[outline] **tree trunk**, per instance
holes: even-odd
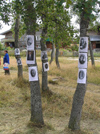
[[[49,61],[47,60],[49,59],[44,59],[46,60],[42,60],[42,91],[45,91],[49,89],[48,86],[48,72],[46,70],[44,73],[43,64]],[[44,38],[46,33],[46,30],[48,29],[44,28],[43,27],[42,33],[41,46],[41,51],[46,51],[46,44],[44,43],[46,43]]]
[[[51,64],[53,60],[55,53],[54,43],[53,42],[52,46],[51,59],[49,63]]]
[[[73,99],[73,101],[71,113],[69,122],[69,126],[67,126],[73,130],[77,130],[80,129],[80,122],[81,118],[82,108],[84,102],[84,98],[86,90],[86,84],[82,84],[78,83],[77,86]],[[89,19],[85,19],[84,15],[86,14],[84,13],[83,11],[81,15],[80,28],[80,37],[86,37],[88,25],[89,23]]]
[[[89,42],[90,54],[91,58],[92,66],[95,66],[94,58],[93,53],[92,46],[91,42]]]
[[[32,81],[30,82],[31,98],[31,121],[36,124],[39,125],[44,125],[42,110],[42,104],[41,99],[40,86],[39,79],[37,80],[39,81]],[[28,65],[28,67],[30,67],[37,66],[36,57],[36,39],[35,35],[36,23],[36,15],[34,5],[32,4],[32,0],[25,0],[26,3],[25,4],[26,12],[27,10],[26,14],[28,14],[26,18],[25,19],[25,23],[27,27],[27,31],[26,34],[29,35],[34,35],[34,42],[35,58],[35,64]],[[39,76],[37,77],[39,78]]]
[[[56,57],[55,58],[57,67],[60,68],[59,59],[58,60],[59,54],[59,49],[60,48],[56,47]]]
[[[15,28],[15,48],[19,48],[18,42],[19,36],[19,14],[16,19]],[[21,77],[19,78],[23,78],[23,72],[22,65],[18,65],[18,78]],[[16,55],[18,56],[15,55],[15,57],[17,60],[22,57],[19,56],[21,55]]]

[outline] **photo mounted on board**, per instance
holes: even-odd
[[[15,48],[15,55],[20,55],[20,49],[19,48]]]
[[[47,51],[41,51],[41,60],[48,60]]]
[[[87,68],[87,53],[79,53],[79,59],[78,64],[78,68]]]
[[[87,70],[85,69],[79,69],[78,74],[78,78],[77,83],[86,84],[86,76]]]
[[[27,39],[26,40],[27,46],[27,50],[34,50],[34,35],[27,35],[26,37]]]
[[[17,61],[17,65],[22,65],[21,58],[18,58]]]
[[[48,62],[44,63],[43,64],[43,68],[44,72],[45,72],[49,70],[49,66]]]
[[[80,43],[79,48],[79,52],[88,52],[88,37],[80,37],[80,41],[79,45]]]
[[[28,50],[27,53],[27,62],[26,60],[27,64],[35,64],[35,51],[33,50]]]
[[[37,66],[32,66],[34,67],[29,67],[29,81],[38,81],[38,75]]]

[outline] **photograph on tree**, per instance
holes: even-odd
[[[79,52],[88,52],[88,37],[80,37],[80,43],[78,44],[80,44],[79,48]]]
[[[79,53],[79,57],[78,68],[87,68],[87,53]]]
[[[87,70],[85,69],[79,69],[78,74],[78,78],[77,83],[86,84],[86,76]]]
[[[28,50],[27,53],[27,62],[26,60],[27,64],[35,64],[35,51],[33,50]]]
[[[18,58],[17,61],[17,65],[22,65],[21,58]]]
[[[41,60],[48,60],[47,51],[41,51]]]
[[[38,81],[38,75],[37,66],[32,66],[34,67],[29,67],[29,81]]]
[[[43,66],[44,72],[45,72],[49,70],[49,66],[48,62],[44,63],[43,62]]]
[[[27,50],[34,50],[34,36],[32,35],[27,35],[27,42],[26,40],[27,46]]]
[[[15,55],[20,55],[20,49],[19,48],[15,48]]]

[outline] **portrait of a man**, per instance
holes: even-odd
[[[85,76],[84,71],[81,70],[79,73],[79,79],[81,79],[81,81],[84,77]]]
[[[37,66],[32,66],[28,68],[29,70],[29,81],[38,81],[38,73]]]
[[[86,44],[87,44],[85,40],[83,39],[85,38],[81,38],[80,41],[80,49],[82,49],[86,48]]]
[[[86,82],[86,76],[87,70],[85,69],[79,69],[78,74],[77,84],[78,83],[85,84]]]
[[[48,71],[49,70],[49,66],[47,61],[46,63],[43,63],[44,72]]]
[[[46,51],[42,51],[41,54],[41,59],[43,60],[47,60],[48,59],[47,54],[47,52]]]
[[[25,37],[27,37],[26,41],[27,45],[27,50],[34,50],[34,35],[28,35]]]
[[[79,52],[86,52],[87,54],[88,50],[88,37],[80,37],[80,41]]]
[[[18,65],[22,65],[21,60],[21,58],[19,58],[18,60],[17,58],[17,63]]]
[[[32,45],[33,41],[31,37],[28,37],[27,40],[27,44],[28,46]]]
[[[30,61],[34,60],[34,51],[29,50],[26,52],[28,52],[27,56],[27,60],[32,60]]]
[[[36,73],[35,69],[31,69],[31,76],[34,77],[35,77]]]
[[[17,48],[15,50],[15,55],[20,55],[20,50],[21,49]]]
[[[79,60],[80,64],[84,64],[86,60],[86,59],[85,55],[81,54],[79,58]]]
[[[87,53],[79,53],[79,59],[78,64],[78,68],[84,68],[82,69],[87,68]]]

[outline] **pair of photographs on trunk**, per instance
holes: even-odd
[[[26,63],[29,64],[35,64],[35,59],[36,59],[35,55],[34,44],[34,36],[32,35],[27,35],[27,43],[26,41],[27,45],[27,52]],[[29,67],[29,81],[38,81],[38,75],[37,66],[31,66],[33,67]],[[41,54],[41,60],[48,60],[47,52],[46,51],[42,51]],[[49,70],[49,67],[48,62],[44,62],[46,63],[43,63],[43,71],[45,72]]]
[[[77,83],[79,83],[86,84],[86,80],[87,68],[87,59],[88,45],[88,37],[80,37],[80,42],[79,51],[79,55],[78,68],[79,68],[78,73],[78,78]]]

